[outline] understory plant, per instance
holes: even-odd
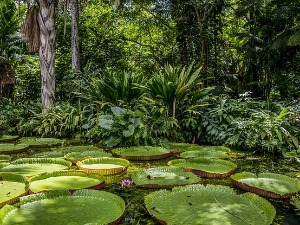
[[[233,146],[238,146],[260,152],[276,154],[284,152],[290,150],[294,150],[299,148],[299,144],[298,140],[294,135],[294,127],[291,123],[291,115],[288,108],[283,108],[279,114],[273,112],[260,110],[253,110],[252,115],[248,118],[238,118],[231,123],[236,126],[232,131],[231,135],[226,139],[226,144]]]

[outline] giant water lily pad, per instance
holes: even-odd
[[[219,151],[226,152],[230,152],[232,151],[228,148],[224,146],[191,146],[187,148],[187,151]]]
[[[0,172],[10,172],[30,177],[31,176],[37,175],[42,173],[55,171],[60,170],[68,169],[72,164],[71,162],[61,159],[47,158],[23,158],[25,159],[20,159],[16,160],[9,164],[1,168],[0,167]]]
[[[108,192],[83,189],[70,194],[70,192],[62,190],[58,191],[51,191],[23,197],[19,203],[14,206],[7,205],[0,210],[0,225],[37,225],[70,224],[74,225],[93,224],[117,224],[124,212],[125,208],[125,203],[123,199],[116,195]]]
[[[187,171],[190,171],[202,177],[215,178],[222,178],[227,177],[233,174],[238,166],[234,163],[226,160],[217,159],[195,158],[191,158],[189,159],[178,159],[172,160],[168,162],[168,165],[183,168]]]
[[[256,176],[255,174],[248,172],[241,172],[243,173],[238,173],[231,176],[232,182],[235,186],[243,190],[248,191],[264,196],[274,198],[289,198],[294,195],[300,191],[300,182],[290,177],[284,175],[272,173],[263,173]]]
[[[19,136],[6,135],[2,135],[1,137],[0,135],[0,143],[7,142],[12,142],[16,141],[19,137]]]
[[[0,144],[0,153],[3,154],[14,154],[24,152],[28,150],[29,146],[25,144],[16,144],[18,145],[12,144]]]
[[[123,159],[106,157],[103,157],[99,158],[93,158],[87,159],[80,161],[78,161],[76,165],[77,165],[80,170],[84,170],[88,173],[99,173],[103,175],[107,175],[120,173],[127,170],[127,168],[130,164],[128,160]]]
[[[199,147],[199,145],[190,143],[180,143],[172,142],[170,143],[169,144],[171,149],[175,149],[181,151],[186,151],[189,147],[196,146],[194,147]]]
[[[139,147],[119,148],[113,149],[112,152],[115,156],[126,159],[131,160],[154,160],[166,158],[171,156],[173,153],[167,149],[162,147],[144,146],[137,146]]]
[[[28,180],[24,177],[20,175],[10,173],[6,173],[2,172],[4,173],[0,173],[0,208],[6,204],[11,204],[16,202],[19,198],[20,197],[27,194],[28,193],[29,185]]]
[[[85,151],[83,152],[72,152],[65,155],[64,158],[69,161],[75,164],[79,161],[90,158],[103,157],[109,157],[113,154],[102,151]]]
[[[64,146],[60,148],[55,149],[63,152],[65,153],[65,154],[73,152],[78,152],[95,151],[104,151],[102,150],[104,149],[93,146],[73,145],[75,146]]]
[[[26,144],[30,146],[28,147],[35,148],[42,148],[58,146],[63,145],[61,144],[65,141],[60,139],[54,138],[34,138],[30,137],[28,138],[21,138],[19,142],[19,143],[24,144]]]
[[[44,191],[64,189],[71,190],[81,189],[85,188],[98,189],[102,189],[105,184],[105,180],[103,176],[99,174],[88,174],[83,171],[68,171],[56,171],[39,175],[29,178],[30,186],[30,192],[35,193]]]
[[[198,185],[190,185],[182,187],[176,187],[171,190],[173,191],[162,190],[151,193],[145,197],[145,201],[146,207],[150,214],[164,224],[189,225],[201,224],[210,225],[223,225],[227,224],[242,225],[250,224],[261,225],[268,225],[272,223],[276,213],[275,209],[267,200],[252,193],[247,193],[239,195],[231,188],[226,186],[221,186],[209,185],[205,186],[197,184]]]
[[[222,151],[185,151],[187,152],[182,152],[180,155],[181,158],[214,158],[225,159],[229,159],[230,157],[229,155]]]
[[[190,172],[186,172],[185,170],[180,168],[162,167],[158,167],[156,168],[151,168],[145,169],[141,171],[135,172],[132,176],[132,181],[137,185],[142,187],[151,188],[171,188],[175,186],[180,186],[189,184],[198,183],[201,179],[196,175]]]
[[[5,162],[9,162],[11,160],[11,156],[9,155],[0,155],[0,163]]]

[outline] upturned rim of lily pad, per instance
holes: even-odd
[[[23,185],[24,185],[24,191],[20,193],[19,193],[11,198],[4,201],[1,201],[0,199],[0,208],[7,204],[13,204],[19,200],[20,198],[21,197],[27,195],[29,190],[29,182],[27,178],[21,175],[16,174],[7,172],[0,172],[0,181],[15,182],[19,183]],[[0,189],[2,193],[5,190],[1,190],[1,187]],[[7,189],[6,191],[8,191]]]
[[[126,171],[130,163],[128,160],[119,158],[105,157],[102,157],[98,158],[93,158],[85,159],[81,161],[78,161],[76,164],[79,170],[82,170],[88,173],[99,173],[103,175],[109,175],[121,173]],[[112,168],[108,168],[104,166],[105,164],[114,165]],[[91,168],[89,168],[88,165],[95,165]]]
[[[174,166],[178,167],[183,168],[187,171],[192,172],[197,175],[202,177],[209,178],[223,178],[228,177],[233,174],[234,174],[237,168],[237,165],[231,161],[219,159],[199,158],[190,158],[186,159],[177,159],[169,161],[168,164],[170,166]],[[211,171],[210,172],[209,166],[211,165],[215,165],[220,166],[219,172]],[[222,166],[226,166],[226,169],[221,168]]]
[[[257,194],[261,196],[272,198],[281,198],[285,199],[290,198],[296,194],[300,192],[300,181],[297,180],[285,175],[273,173],[263,173],[256,175],[254,173],[246,172],[237,173],[231,176],[231,181],[234,186],[242,190],[251,192]],[[265,184],[272,183],[266,187],[260,185],[261,181]],[[276,188],[275,189],[276,184],[281,186]],[[284,190],[280,189],[284,188]]]
[[[113,155],[117,157],[129,160],[139,160],[143,161],[152,160],[157,160],[167,158],[173,155],[173,152],[163,147],[145,146],[131,146],[133,147],[121,148],[116,148],[112,150]]]
[[[104,188],[105,186],[105,180],[104,176],[100,174],[90,173],[89,174],[84,171],[80,170],[62,170],[60,171],[55,171],[42,174],[31,177],[28,179],[29,183],[29,193],[31,194],[40,192],[53,190],[57,190],[56,188],[44,190],[41,189],[37,192],[33,190],[38,190],[38,188],[33,188],[34,183],[37,182],[42,181],[46,182],[48,178],[50,178],[61,177],[59,178],[71,176],[74,177],[74,176],[78,177],[77,182],[80,177],[88,178],[99,181],[94,183],[92,186],[85,185],[78,188],[75,183],[73,188],[68,188],[69,191],[74,191],[80,189],[89,189],[100,190]],[[52,184],[48,182],[50,187],[51,185]],[[67,189],[65,188],[61,188],[60,186],[60,189]],[[70,184],[69,182],[68,185]]]
[[[25,144],[19,144],[5,143],[1,143],[0,146],[0,153],[3,154],[15,154],[24,152],[28,150],[29,149],[29,145]]]

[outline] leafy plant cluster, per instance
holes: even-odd
[[[286,151],[299,149],[299,105],[296,101],[286,106],[282,103],[255,101],[244,96],[238,99],[233,99],[227,96],[212,96],[213,87],[204,88],[199,71],[191,63],[189,67],[173,67],[168,65],[148,79],[143,75],[120,71],[112,72],[108,75],[95,72],[82,82],[69,103],[60,103],[46,114],[41,112],[38,106],[33,103],[20,104],[13,101],[6,100],[1,102],[3,111],[0,118],[1,132],[23,135],[38,135],[52,137],[84,138],[84,140],[98,142],[107,147],[156,144],[162,140],[192,142],[216,145],[227,145],[260,152],[277,154]]]

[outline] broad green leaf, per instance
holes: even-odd
[[[291,138],[296,148],[299,148],[299,143],[298,139],[294,136],[292,135],[290,135]]]
[[[129,137],[133,135],[135,130],[135,126],[133,125],[129,125],[127,130],[124,130],[123,133],[124,137]]]
[[[116,116],[122,116],[127,114],[127,110],[123,108],[115,106],[113,107],[111,107],[111,109],[112,113]]]

